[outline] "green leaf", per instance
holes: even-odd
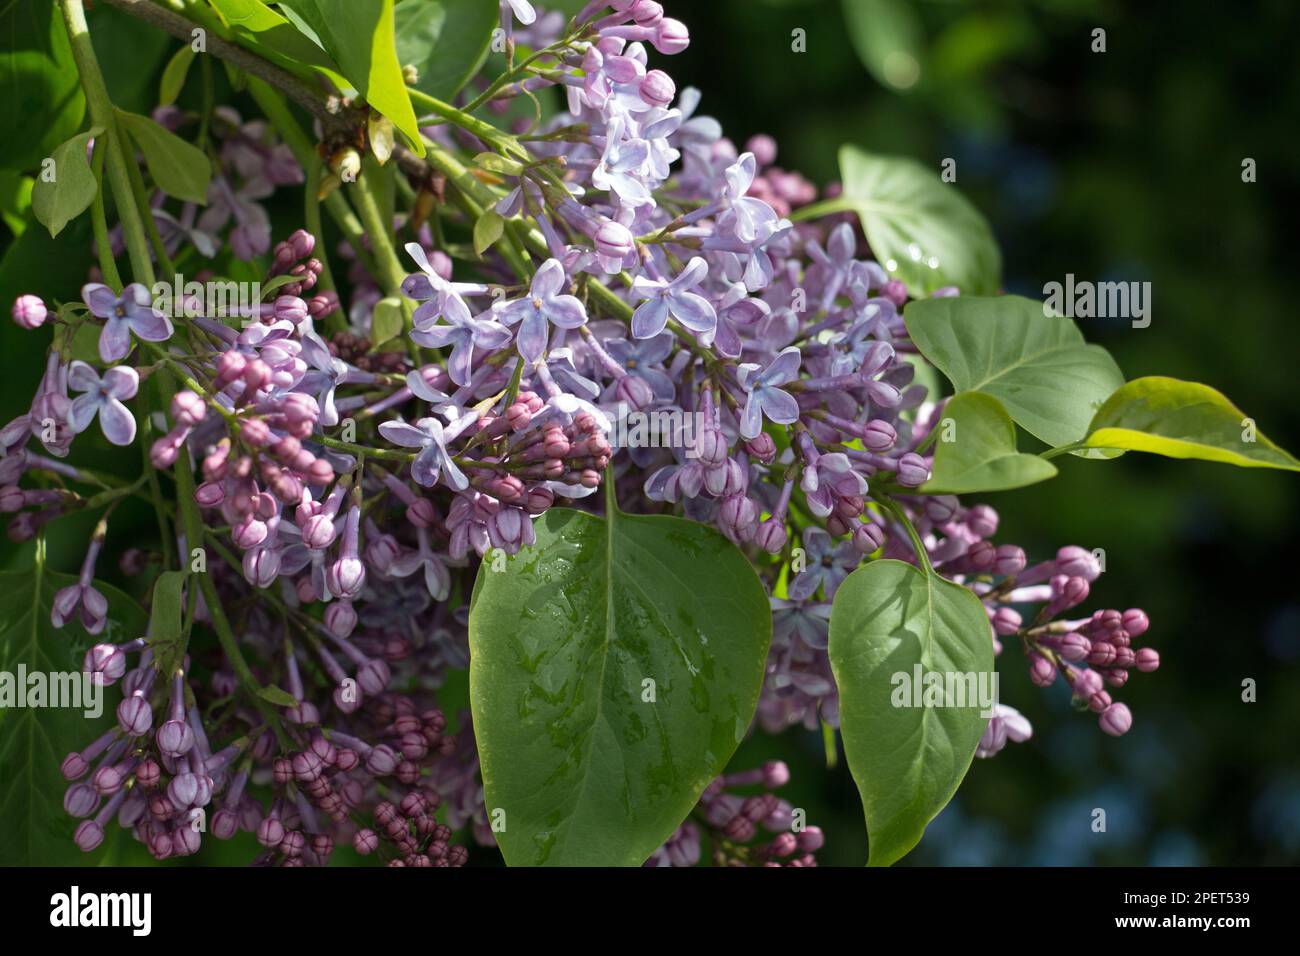
[[[476,254],[481,256],[494,244],[500,239],[504,229],[505,221],[503,217],[493,209],[488,209],[477,219],[473,232],[473,243]]]
[[[211,176],[211,161],[202,150],[169,131],[148,117],[119,110],[117,114],[121,127],[126,130],[142,152],[155,184],[165,193],[175,198],[206,205],[208,184]]]
[[[609,520],[569,509],[551,509],[537,524],[535,545],[506,560],[504,569],[494,572],[491,552],[480,569],[470,612],[470,693],[488,811],[504,813],[505,828],[495,835],[509,865],[640,865],[667,839],[695,805],[701,792],[722,769],[747,731],[758,701],[771,634],[771,617],[765,592],[744,555],[712,528],[676,517],[614,514]]]
[[[293,708],[298,706],[300,702],[288,692],[275,685],[262,686],[258,691],[258,696],[276,706]]]
[[[1123,382],[1123,376],[1112,357],[1100,346],[1087,344],[1074,322],[1066,317],[1045,314],[1043,304],[1019,296],[959,297],[919,300],[908,304],[904,314],[908,332],[922,354],[949,378],[957,392],[980,391],[997,398],[1018,424],[1049,445],[1058,446],[1081,440],[1094,413]]]
[[[867,69],[882,85],[895,90],[908,90],[920,81],[925,39],[918,16],[907,0],[843,0],[843,11],[850,38],[859,58]]]
[[[175,103],[183,88],[191,65],[196,55],[192,47],[187,44],[181,46],[169,61],[165,68],[160,82],[159,99],[160,105],[169,105]]]
[[[1120,387],[1100,408],[1090,424],[1087,444],[1091,446],[1150,452],[1173,458],[1193,458],[1241,466],[1300,470],[1300,461],[1259,432],[1253,421],[1218,391],[1205,385],[1167,377],[1155,376],[1136,379]]]
[[[416,66],[419,76],[416,88],[439,99],[450,101],[482,66],[488,54],[493,30],[499,25],[499,11],[493,4],[472,0],[404,0],[396,8],[397,51],[401,64]]]
[[[897,560],[876,560],[851,573],[836,592],[830,623],[829,656],[840,697],[841,732],[849,767],[861,795],[869,837],[869,865],[890,865],[909,852],[921,838],[927,825],[948,803],[970,766],[988,719],[980,713],[994,695],[992,631],[980,600],[968,589]],[[963,696],[921,707],[929,674],[958,685],[964,677]],[[910,686],[916,696],[904,694]]]
[[[839,160],[844,199],[858,213],[874,256],[886,270],[899,276],[917,297],[954,284],[966,295],[992,294],[1000,289],[1001,257],[995,239],[983,215],[962,196],[955,185],[944,183],[935,171],[911,159],[871,154],[848,144],[840,149]]]
[[[54,150],[50,172],[55,179],[47,181],[43,174],[38,176],[32,191],[32,208],[37,220],[47,227],[52,237],[56,237],[70,221],[89,208],[98,190],[96,180],[87,159],[87,146],[91,139],[104,133],[101,126],[73,137]]]
[[[342,73],[372,107],[390,119],[418,155],[424,156],[424,149],[397,55],[393,0],[286,0],[286,5],[298,13],[315,32],[326,49],[338,64]]]
[[[0,99],[0,167],[24,170],[34,168],[59,145],[79,130],[85,113],[84,96],[58,5],[50,0],[10,0],[0,5],[0,36],[5,40],[0,54],[0,89],[5,93]]]
[[[324,50],[314,35],[309,36],[287,17],[259,0],[209,0],[221,20],[228,26],[233,37],[240,45],[262,54],[297,73],[301,73],[304,65],[312,67],[342,89],[350,84],[340,73],[337,65]]]
[[[373,308],[371,322],[371,347],[377,347],[395,338],[403,332],[405,324],[400,297],[392,296],[380,300]]]
[[[154,653],[154,665],[164,677],[170,677],[182,664],[185,651],[182,638],[183,590],[187,575],[180,571],[168,571],[161,574],[153,586],[148,642]]]
[[[60,800],[68,785],[59,768],[67,754],[84,748],[112,724],[115,691],[102,694],[103,715],[87,719],[83,709],[14,707],[0,713],[0,866],[67,866],[93,863],[96,857],[79,852],[71,837],[79,822],[65,813]],[[126,595],[97,581],[94,586],[105,595],[109,606],[106,628],[98,637],[87,634],[75,620],[58,630],[50,622],[52,600],[58,589],[77,582],[75,577],[45,570],[40,549],[35,568],[18,572],[0,572],[0,671],[16,675],[21,664],[30,673],[80,673],[85,650],[98,641],[117,643],[143,634],[145,613]]]
[[[1051,463],[1037,456],[1016,452],[1016,430],[1013,421],[998,400],[982,392],[962,392],[948,401],[938,426],[940,435],[936,445],[931,479],[918,489],[924,494],[963,494],[1004,490],[1021,487],[1051,478],[1058,472]]]

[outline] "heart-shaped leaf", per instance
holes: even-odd
[[[32,190],[32,208],[37,220],[47,227],[52,237],[56,237],[68,223],[87,209],[93,201],[98,189],[96,180],[87,159],[87,147],[91,139],[102,134],[102,128],[96,128],[73,137],[58,147],[54,152],[48,172],[52,179],[46,178],[46,169],[37,178]]]
[[[1175,458],[1195,458],[1240,466],[1300,470],[1300,461],[1256,430],[1255,423],[1218,391],[1206,385],[1160,376],[1139,378],[1120,387],[1101,407],[1091,422],[1087,443],[1094,447],[1143,451]]]
[[[911,159],[871,154],[848,144],[840,149],[839,160],[844,200],[857,211],[873,254],[885,269],[901,278],[917,297],[954,284],[965,294],[980,295],[1000,290],[1001,256],[987,221],[962,195],[955,185],[943,182],[935,171]]]
[[[1087,344],[1072,319],[1045,313],[1042,303],[1018,296],[978,297],[931,298],[910,303],[905,310],[906,328],[922,354],[949,378],[957,392],[981,391],[998,399],[1017,423],[1049,445],[1058,446],[1082,440],[1094,414],[1123,381],[1123,376],[1110,354],[1100,346]]]
[[[936,444],[931,478],[918,490],[930,494],[962,494],[1004,490],[1021,487],[1051,478],[1058,472],[1051,463],[1037,456],[1016,452],[1016,427],[1001,403],[991,396],[980,392],[962,392],[947,402],[938,428],[940,436]]]
[[[980,600],[969,590],[910,564],[894,560],[875,560],[849,574],[836,593],[830,622],[829,655],[840,697],[841,732],[849,767],[860,792],[869,833],[869,865],[890,865],[910,851],[921,838],[927,825],[948,803],[969,768],[996,695],[991,627]],[[939,689],[952,693],[930,696],[937,680]]]
[[[480,571],[470,612],[470,692],[487,805],[501,850],[510,865],[640,865],[668,838],[695,805],[703,789],[721,772],[748,728],[757,704],[771,633],[771,616],[765,591],[745,557],[713,528],[675,517],[615,515],[607,519],[567,509],[553,509],[537,522],[535,545],[499,564],[490,552]]]

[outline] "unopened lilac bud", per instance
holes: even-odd
[[[141,694],[137,693],[123,699],[115,710],[119,726],[127,735],[135,737],[141,736],[148,732],[152,725],[153,717],[151,707]]]
[[[986,539],[996,534],[999,523],[999,517],[995,509],[987,505],[977,504],[969,509],[964,516],[965,524],[972,534],[979,538]]]
[[[897,468],[897,481],[906,488],[918,487],[930,479],[930,468],[925,459],[919,455],[910,452],[903,455],[899,460]]]
[[[1148,673],[1153,672],[1158,669],[1160,661],[1158,652],[1151,648],[1142,648],[1137,651],[1135,657],[1136,668],[1141,672]]]
[[[259,824],[256,833],[257,841],[270,850],[278,847],[285,837],[285,829],[279,820],[273,817],[268,817]]]
[[[85,775],[89,769],[89,765],[80,753],[73,752],[67,755],[61,765],[61,772],[68,781],[76,780]]]
[[[1056,666],[1046,657],[1035,652],[1030,655],[1030,679],[1037,687],[1048,687],[1054,682],[1057,672]]]
[[[187,772],[177,774],[170,782],[167,789],[167,798],[175,806],[179,808],[194,806],[200,791],[199,782],[196,774]]]
[[[77,828],[74,835],[74,840],[79,848],[84,852],[91,852],[103,842],[104,834],[102,827],[94,820],[85,820]]]
[[[1027,560],[1024,550],[1016,545],[997,546],[993,568],[995,574],[1006,577],[1014,577],[1024,570]]]
[[[1059,646],[1059,654],[1064,660],[1072,662],[1080,662],[1086,660],[1091,651],[1093,645],[1085,636],[1077,632],[1072,632],[1062,637]]]
[[[226,840],[231,839],[238,832],[239,820],[236,814],[227,808],[222,808],[212,817],[211,832],[217,839]]]
[[[881,292],[883,296],[891,301],[897,308],[901,309],[907,301],[908,295],[906,285],[902,282],[898,280],[888,280],[881,288]]]
[[[203,399],[192,391],[187,389],[176,392],[170,403],[171,419],[178,425],[190,428],[197,426],[206,417],[207,407]]]
[[[308,318],[309,312],[307,303],[301,297],[290,295],[281,295],[274,302],[274,315],[277,320],[286,320],[296,325]]]
[[[374,776],[383,776],[391,773],[398,767],[399,759],[394,751],[386,745],[380,745],[373,748],[366,758],[365,762],[367,771]]]
[[[358,830],[353,839],[353,846],[356,852],[363,856],[368,855],[376,851],[379,845],[379,837],[374,831],[367,828],[363,828]]]
[[[11,314],[14,321],[18,326],[27,330],[33,330],[40,327],[46,320],[48,312],[43,300],[35,295],[26,294],[20,296],[15,300]]]
[[[995,633],[1001,636],[1008,636],[1016,634],[1022,625],[1022,616],[1011,607],[999,607],[992,616],[991,621]]]
[[[770,435],[764,432],[745,442],[745,446],[750,455],[764,464],[771,464],[776,458],[776,444]]]
[[[862,554],[870,554],[876,551],[884,545],[886,536],[884,528],[872,522],[860,522],[854,527],[852,541],[855,548]]]
[[[1130,637],[1137,637],[1145,633],[1149,627],[1149,620],[1145,612],[1140,609],[1129,609],[1122,615],[1122,626]]]
[[[83,661],[83,672],[93,675],[93,680],[100,686],[110,686],[124,675],[126,668],[126,655],[118,646],[110,644],[97,644],[87,651]]]
[[[1103,732],[1115,737],[1122,736],[1132,727],[1132,716],[1128,707],[1122,703],[1113,703],[1099,715],[1099,725]]]
[[[1075,678],[1073,684],[1073,690],[1076,697],[1085,700],[1089,700],[1095,695],[1102,691],[1104,683],[1102,677],[1097,671],[1090,669],[1083,669],[1075,672]]]
[[[630,406],[633,411],[638,412],[642,411],[654,402],[655,396],[650,384],[643,378],[631,375],[625,375],[619,379],[615,387],[615,400]]]
[[[655,69],[647,72],[640,82],[638,90],[641,98],[644,102],[653,107],[663,108],[671,104],[676,94],[676,88],[672,78],[662,71]]]
[[[759,524],[752,541],[757,547],[770,554],[777,554],[783,549],[788,540],[788,531],[784,521],[772,518]]]
[[[797,841],[800,849],[806,852],[815,852],[821,848],[824,844],[824,835],[822,830],[816,826],[808,826],[797,835]]]
[[[861,436],[862,443],[868,450],[879,453],[886,452],[893,448],[897,440],[897,433],[893,425],[883,420],[876,419],[867,423]]]
[[[163,723],[158,729],[156,736],[159,749],[164,755],[174,758],[181,756],[189,752],[194,745],[194,735],[186,720],[172,719]]]
[[[650,42],[659,53],[666,55],[674,55],[687,49],[689,45],[689,32],[686,25],[677,20],[665,17],[656,26]]]
[[[596,230],[592,237],[598,252],[603,256],[614,259],[621,260],[627,257],[635,248],[634,235],[626,226],[612,219],[605,219]]]
[[[76,784],[68,789],[65,794],[63,804],[65,811],[75,818],[84,818],[93,812],[99,800],[99,796],[95,789],[85,784]]]
[[[357,614],[351,602],[347,600],[340,600],[329,605],[324,616],[324,623],[331,633],[340,638],[345,639],[350,636],[356,626],[358,619]]]
[[[391,670],[383,660],[372,658],[364,663],[357,671],[357,683],[366,694],[375,695],[382,693],[386,689],[391,677]]]
[[[1097,559],[1091,552],[1076,546],[1066,546],[1059,549],[1056,557],[1057,573],[1090,581],[1095,580],[1101,573],[1100,565]]]

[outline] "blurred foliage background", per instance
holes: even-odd
[[[1300,179],[1294,120],[1300,100],[1300,74],[1294,68],[1300,8],[1284,0],[1225,8],[1216,3],[980,2],[932,0],[709,0],[681,13],[697,42],[668,68],[678,83],[703,90],[702,112],[714,115],[737,143],[763,131],[779,141],[778,163],[824,184],[836,178],[836,148],[845,141],[934,164],[956,159],[958,187],[988,216],[1003,249],[1005,290],[1041,298],[1044,283],[1075,278],[1151,281],[1151,327],[1133,330],[1127,320],[1082,319],[1085,336],[1110,348],[1128,377],[1161,373],[1210,384],[1225,392],[1283,447],[1300,448],[1300,412],[1297,408],[1293,220]],[[1091,716],[1071,713],[1066,688],[1034,689],[1018,649],[1009,644],[1000,660],[1003,699],[1033,721],[1035,737],[974,766],[958,794],[905,864],[1274,864],[1300,861],[1300,590],[1295,582],[1299,489],[1294,477],[1132,454],[1113,462],[1069,461],[1054,482],[986,498],[1002,514],[1000,540],[1021,544],[1035,561],[1067,543],[1105,549],[1108,572],[1095,583],[1087,607],[1143,607],[1154,622],[1145,639],[1163,655],[1160,671],[1133,680],[1116,695],[1133,707],[1135,728],[1121,740],[1103,736]],[[792,763],[791,799],[828,832],[822,863],[857,864],[866,857],[856,792],[845,768],[827,773],[818,735],[792,731],[779,740],[751,739],[735,765],[777,755]],[[1106,809],[1107,833],[1091,832],[1093,808]],[[1242,703],[1242,680],[1257,681],[1258,702]],[[1242,183],[1242,160],[1257,163],[1258,182]],[[806,30],[807,53],[790,52],[795,29]],[[1097,28],[1105,30],[1106,52],[1092,52]]]
[[[1219,3],[917,0],[675,0],[667,11],[688,23],[695,42],[686,53],[662,64],[678,82],[704,91],[701,112],[716,116],[738,145],[757,132],[777,138],[780,164],[824,185],[836,179],[836,148],[845,141],[934,164],[955,159],[958,186],[988,217],[1003,248],[1006,290],[1038,297],[1049,280],[1150,280],[1153,292],[1152,324],[1135,330],[1124,320],[1083,319],[1085,335],[1110,349],[1127,375],[1167,374],[1210,384],[1225,392],[1280,445],[1300,450],[1291,220],[1300,198],[1300,154],[1294,149],[1300,75],[1294,68],[1300,8],[1288,0],[1237,5],[1229,15]],[[1274,864],[1300,861],[1300,593],[1296,587],[1298,494],[1295,476],[1132,454],[1112,463],[1069,460],[1053,483],[987,498],[1003,515],[999,540],[1021,544],[1035,561],[1068,543],[1105,549],[1108,573],[1095,583],[1087,608],[1141,606],[1154,621],[1145,639],[1163,655],[1160,672],[1135,679],[1119,693],[1135,712],[1134,730],[1118,741],[1100,733],[1092,716],[1072,714],[1064,686],[1036,690],[1014,645],[1002,657],[1002,698],[1033,720],[1035,737],[974,766],[957,797],[904,864]],[[843,765],[827,771],[821,735],[793,729],[776,738],[757,734],[742,746],[733,766],[784,758],[794,774],[783,794],[827,832],[822,864],[860,865],[867,855],[856,789]],[[54,241],[22,212],[22,179],[0,167],[0,303],[32,290],[53,301],[74,298],[92,261],[88,219],[84,215]],[[158,77],[174,43],[102,7],[89,21],[114,99],[123,108],[147,113],[156,102]],[[38,380],[49,333],[25,333],[0,321],[0,422],[24,411]],[[92,521],[76,518],[56,524],[49,538],[49,566],[73,572],[84,552]],[[127,502],[112,523],[109,555],[148,539],[153,515]],[[86,465],[127,474],[139,466],[110,449],[93,428],[77,442]],[[208,841],[197,862],[245,862],[251,846]],[[148,857],[115,832],[103,860],[137,863]],[[277,238],[302,224],[297,202],[272,206]],[[27,567],[30,551],[0,539],[0,567]],[[1242,160],[1256,160],[1258,182],[1242,183]],[[1245,678],[1258,682],[1258,702],[1241,701]],[[100,562],[105,579],[131,589],[109,562]],[[1106,833],[1091,831],[1094,807],[1107,813]],[[795,30],[805,31],[806,52],[791,51]],[[1092,52],[1097,28],[1105,30],[1105,52]],[[219,70],[217,103],[229,95]],[[500,861],[483,851],[472,862]]]

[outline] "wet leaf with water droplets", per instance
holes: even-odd
[[[771,635],[771,617],[765,591],[745,557],[714,529],[680,518],[616,514],[612,522],[583,512],[555,508],[537,522],[536,545],[510,558],[503,572],[484,562],[476,582],[470,617],[470,693],[489,816],[501,809],[504,827],[495,837],[511,865],[640,865],[681,824],[711,780],[721,772],[747,730],[755,710]]]

